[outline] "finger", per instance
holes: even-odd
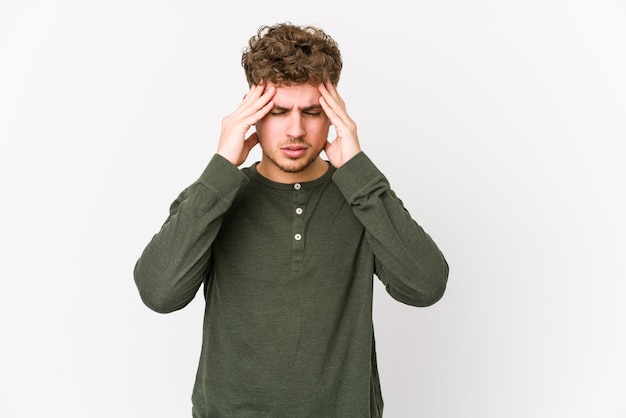
[[[254,101],[249,104],[249,109],[253,113],[255,113],[262,110],[270,103],[276,92],[276,88],[273,86],[268,86],[263,92],[263,94],[255,99]]]
[[[319,88],[321,94],[320,103],[324,100],[328,108],[331,109],[336,118],[344,120],[348,119],[347,113],[344,105],[340,98],[334,97],[329,90],[325,86],[321,85],[320,90]],[[336,121],[331,120],[335,125]],[[326,114],[330,117],[329,113]]]
[[[328,102],[324,96],[320,97],[319,102],[322,108],[332,124],[336,126],[336,127],[342,124],[342,120],[341,119],[330,104]]]
[[[264,86],[258,85],[252,85],[250,88],[248,93],[244,96],[244,100],[248,98],[250,102],[256,99],[261,96],[264,90]]]
[[[322,84],[322,88],[327,92],[326,96],[332,98],[332,100],[342,107],[346,105],[337,90],[336,86],[331,82],[328,80]]]
[[[275,87],[269,86],[266,90],[264,86],[252,86],[249,93],[244,98],[232,116],[238,120],[242,120],[249,124],[253,124],[270,110],[265,108],[270,102],[275,93]],[[257,112],[261,112],[261,116],[256,116]],[[271,105],[273,108],[273,103]]]
[[[271,100],[268,102],[262,107],[255,112],[252,116],[254,120],[253,124],[254,123],[258,122],[261,118],[262,119],[272,110],[274,106],[274,102]]]
[[[254,103],[258,101],[262,96],[266,90],[264,85],[252,85],[248,93],[244,95],[243,99],[239,106],[237,110],[240,111],[245,112],[250,106],[254,106]]]
[[[338,138],[347,138],[351,137],[356,139],[356,126],[354,122],[346,112],[343,107],[332,106],[332,102],[329,102],[323,95],[319,101],[322,108],[333,125],[335,126],[335,130]]]

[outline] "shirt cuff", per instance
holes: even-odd
[[[197,182],[220,195],[227,200],[232,202],[237,192],[248,180],[247,176],[241,172],[239,168],[235,167],[232,163],[222,156],[218,154],[214,155],[200,177]]]
[[[374,164],[365,153],[361,151],[337,169],[333,176],[333,180],[349,202],[353,202],[355,198],[363,194],[364,189],[369,190],[376,185],[385,184],[388,188],[388,181],[382,173]]]

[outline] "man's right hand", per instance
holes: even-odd
[[[245,95],[243,101],[233,113],[225,117],[222,121],[222,127],[217,152],[236,166],[243,164],[252,148],[259,142],[256,132],[252,133],[247,139],[246,135],[250,128],[266,115],[274,106],[272,99],[277,89],[272,85],[261,84],[251,86],[249,93]]]

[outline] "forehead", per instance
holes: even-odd
[[[287,86],[276,86],[277,88],[273,100],[276,106],[287,108],[300,107],[308,107],[314,105],[319,105],[319,98],[321,95],[317,87],[307,83],[308,84],[303,84]]]

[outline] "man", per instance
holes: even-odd
[[[336,42],[319,28],[280,24],[259,29],[241,58],[250,89],[237,109],[223,120],[217,151],[198,180],[180,194],[172,205],[167,221],[146,247],[135,268],[135,280],[144,303],[157,312],[171,312],[182,308],[192,300],[203,283],[206,302],[202,349],[192,398],[194,417],[316,417],[381,417],[383,406],[376,361],[372,316],[373,275],[383,281],[390,296],[403,303],[416,306],[430,306],[444,295],[449,266],[436,245],[408,213],[379,170],[361,150],[355,124],[336,88],[343,63]],[[260,163],[239,169],[257,143],[263,151]],[[336,138],[328,142],[330,124],[335,126]],[[253,125],[255,132],[245,137]],[[320,156],[324,150],[328,161]]]

